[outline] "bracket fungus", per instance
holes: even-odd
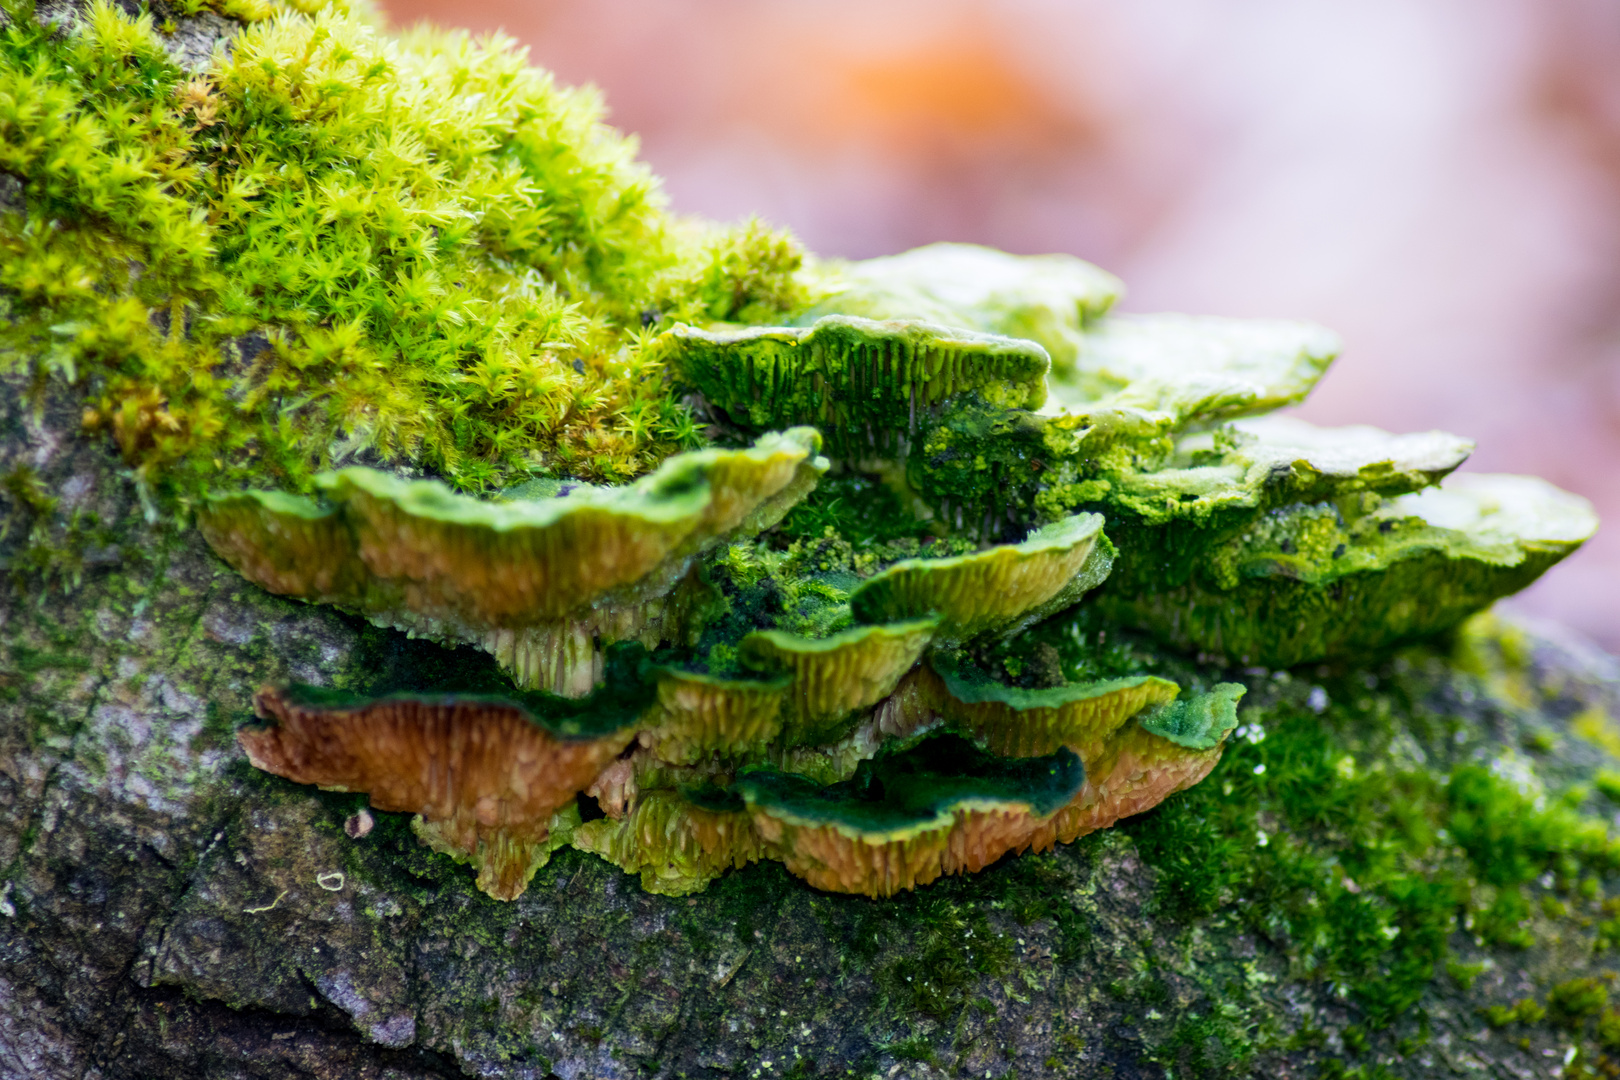
[[[937,655],[917,670],[908,707],[974,738],[995,753],[1017,757],[1050,753],[1058,746],[1066,746],[1093,764],[1102,755],[1102,748],[1132,718],[1149,708],[1173,703],[1181,690],[1174,682],[1152,676],[1139,676],[1046,688],[1013,687],[988,679],[965,677],[946,654]]]
[[[1124,290],[1119,278],[1070,255],[1019,257],[973,244],[937,243],[900,254],[837,266],[832,270],[831,296],[792,320],[794,325],[809,325],[821,316],[836,313],[878,320],[911,320],[956,327],[1040,343],[1049,353],[1055,373],[1072,369],[1080,351],[1081,335],[1089,323],[1105,314]]]
[[[1086,778],[1079,758],[1065,747],[1041,757],[1005,758],[985,752],[959,736],[944,735],[926,739],[913,748],[863,761],[851,779],[825,786],[790,773],[764,769],[743,775],[735,787],[764,843],[777,852],[791,871],[823,889],[883,896],[929,882],[945,873],[976,871],[1021,846],[1027,834],[1080,793]]]
[[[679,378],[691,384],[714,408],[748,429],[762,430],[809,423],[824,431],[831,452],[852,457],[874,457],[900,449],[941,402],[970,392],[998,405],[1036,409],[1045,402],[1049,356],[1039,343],[913,320],[877,321],[848,315],[827,315],[806,328],[756,328],[713,332],[679,326],[660,337],[655,347],[667,354]]]
[[[823,745],[847,734],[850,720],[892,695],[903,676],[914,667],[936,635],[940,623],[937,617],[879,625],[856,627],[817,640],[778,630],[755,631],[743,639],[739,646],[741,662],[762,670],[782,669],[791,672],[790,719],[786,720],[788,741],[796,745]]]
[[[1236,724],[1241,684],[1182,685],[1143,671],[1100,670],[1080,651],[1055,661],[1027,631],[1086,614],[1173,646],[1236,662],[1277,666],[1372,653],[1440,631],[1540,574],[1590,536],[1596,522],[1584,501],[1529,478],[1453,475],[1473,444],[1440,432],[1396,436],[1370,428],[1321,429],[1261,414],[1303,399],[1339,350],[1335,336],[1308,323],[1108,314],[1120,286],[1111,276],[1068,257],[1021,258],[960,244],[819,271],[837,283],[774,325],[674,325],[643,342],[674,388],[711,420],[709,448],[670,457],[650,476],[621,487],[536,482],[544,498],[479,499],[357,467],[316,477],[318,498],[260,490],[214,497],[198,515],[206,538],[229,563],[266,589],[344,608],[390,628],[492,651],[515,683],[510,701],[428,694],[339,704],[270,689],[259,698],[265,724],[240,733],[254,764],[298,781],[368,791],[378,808],[415,812],[423,841],[478,866],[480,888],[509,899],[558,843],[597,853],[660,893],[693,893],[729,869],[772,858],[819,888],[881,896],[1075,838],[1151,807],[1209,774]]]
[[[1225,420],[1263,412],[1302,401],[1342,348],[1338,336],[1314,324],[1279,320],[1251,320],[1175,315],[1113,315],[1092,325],[1084,336],[1078,362],[1053,383],[1059,401],[1095,409],[1099,403],[1116,408],[1132,408],[1162,415],[1177,429],[1189,423]]]
[[[647,478],[622,488],[588,488],[569,496],[495,503],[455,494],[434,481],[407,482],[370,468],[352,467],[315,478],[325,503],[281,493],[252,491],[213,498],[199,513],[199,526],[214,549],[244,576],[270,590],[355,611],[377,623],[441,641],[480,645],[496,655],[520,685],[574,695],[587,694],[602,676],[602,643],[636,639],[651,645],[682,636],[685,599],[678,587],[700,555],[731,537],[750,535],[776,523],[827,468],[815,430],[799,428],[763,437],[746,450],[711,449],[673,457]]]
[[[962,644],[989,633],[1008,634],[1072,604],[1109,574],[1111,554],[1103,539],[1101,515],[1082,513],[1036,530],[1022,543],[996,546],[969,554],[946,558],[901,560],[864,582],[849,599],[854,618],[867,623],[932,615],[937,621],[935,643],[942,646]]]
[[[636,733],[632,725],[644,705],[637,695],[611,685],[569,710],[532,712],[516,701],[470,696],[393,696],[368,701],[305,688],[260,691],[254,702],[260,723],[243,728],[237,738],[254,766],[296,781],[334,790],[367,792],[375,808],[418,813],[425,840],[478,866],[478,887],[501,900],[518,896],[549,853],[555,815],[573,807],[577,794],[616,759]]]
[[[1534,478],[1472,473],[1454,475],[1439,487],[1368,504],[1294,503],[1272,511],[1190,559],[1180,584],[1116,593],[1100,602],[1104,610],[1176,644],[1244,662],[1284,667],[1307,661],[1364,655],[1450,629],[1491,600],[1523,589],[1590,536],[1597,522],[1587,502]]]
[[[647,718],[649,748],[658,760],[674,765],[692,764],[716,752],[743,751],[768,745],[783,731],[782,714],[796,681],[791,677],[726,679],[675,668],[662,668],[656,673],[657,707]]]

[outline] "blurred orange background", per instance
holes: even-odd
[[[1608,0],[1322,0],[1132,0],[867,0],[384,0],[392,20],[507,31],[563,81],[602,87],[617,126],[636,133],[678,210],[730,221],[756,214],[791,228],[819,254],[867,258],[938,240],[973,241],[1020,253],[1071,252],[1123,275],[1130,289],[1122,309],[1313,318],[1343,333],[1348,351],[1299,414],[1320,424],[1367,422],[1394,430],[1449,429],[1479,441],[1469,469],[1536,473],[1591,499],[1609,524],[1590,545],[1512,603],[1517,610],[1560,619],[1620,652],[1620,11]]]

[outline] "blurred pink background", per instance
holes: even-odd
[[[422,20],[511,33],[564,82],[598,84],[618,126],[637,134],[678,209],[729,221],[755,214],[793,228],[816,253],[867,258],[938,240],[974,241],[1021,253],[1071,252],[1121,274],[1131,288],[1122,309],[1312,318],[1341,331],[1349,348],[1300,414],[1319,423],[1370,422],[1396,431],[1443,428],[1479,441],[1470,469],[1537,473],[1592,500],[1608,523],[1596,540],[1513,603],[1518,610],[1560,619],[1620,652],[1620,10],[1609,0],[1322,0],[1131,0],[538,0],[384,0],[396,24]]]

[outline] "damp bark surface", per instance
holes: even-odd
[[[365,797],[304,788],[251,769],[233,737],[260,686],[295,681],[365,692],[492,660],[470,650],[446,650],[326,609],[272,596],[231,573],[192,531],[151,521],[115,453],[79,433],[75,404],[51,393],[31,399],[14,379],[0,398],[0,473],[25,467],[58,502],[31,508],[9,495],[3,553],[12,569],[0,617],[0,1074],[31,1078],[276,1077],[1179,1076],[1311,1077],[1350,1067],[1402,1076],[1548,1076],[1578,1042],[1591,1060],[1599,1043],[1552,1023],[1490,1026],[1481,1010],[1547,996],[1553,986],[1608,970],[1597,943],[1604,894],[1532,908],[1527,946],[1494,947],[1457,924],[1449,933],[1455,956],[1488,965],[1473,979],[1450,978],[1438,963],[1416,1009],[1380,1027],[1342,982],[1311,975],[1309,944],[1252,916],[1264,899],[1232,886],[1214,907],[1179,903],[1160,825],[1184,796],[1113,830],[883,901],[819,893],[770,862],[729,874],[693,898],[648,895],[634,877],[580,851],[561,850],[516,903],[498,903],[475,890],[470,870],[419,845],[405,816],[365,810]],[[1288,673],[1204,672],[1247,684],[1244,718],[1308,709],[1350,751],[1372,740],[1441,774],[1467,762],[1525,758],[1549,787],[1586,782],[1619,762],[1590,737],[1593,716],[1620,713],[1616,661],[1546,629],[1518,632],[1519,652],[1481,668],[1435,645],[1368,665]],[[25,571],[30,554],[52,545],[76,570],[48,578]],[[1255,767],[1234,750],[1204,782],[1218,787]]]

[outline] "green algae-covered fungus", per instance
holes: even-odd
[[[1110,558],[1099,514],[1080,514],[1037,530],[1019,544],[994,546],[978,552],[948,558],[901,560],[861,584],[849,599],[854,618],[867,623],[932,616],[937,620],[935,641],[943,646],[960,644],[988,634],[1009,634],[1072,604],[1109,574]]]
[[[1245,320],[1175,315],[1135,316],[1118,315],[1100,321],[1084,334],[1076,365],[1053,383],[1065,404],[1094,408],[1100,403],[1167,414],[1175,427],[1265,412],[1303,400],[1342,348],[1337,336],[1313,324],[1270,320]]]
[[[938,243],[898,255],[830,267],[824,286],[832,295],[793,319],[793,325],[806,326],[825,314],[838,313],[878,320],[911,320],[970,329],[1011,338],[1037,342],[1047,350],[1057,373],[1073,369],[1087,326],[1107,312],[1124,288],[1118,278],[1086,262],[1064,255],[1016,256],[976,245]]]
[[[1178,577],[1162,573],[1163,563],[1130,568],[1136,588],[1118,590],[1100,601],[1105,609],[1176,644],[1250,663],[1285,666],[1312,660],[1373,654],[1394,644],[1430,636],[1457,624],[1490,600],[1520,590],[1580,545],[1597,527],[1590,505],[1535,478],[1457,473],[1438,487],[1384,501],[1376,497],[1287,503],[1224,533],[1185,563]],[[1143,553],[1164,550],[1145,541]]]
[[[703,889],[712,880],[729,869],[742,867],[765,856],[763,844],[741,802],[728,792],[656,789],[639,798],[621,819],[603,818],[580,825],[573,833],[574,846],[598,855],[626,871],[639,874],[644,888],[657,894],[682,895]]]
[[[723,872],[772,858],[821,888],[883,896],[1113,825],[1204,779],[1229,744],[1244,687],[1166,663],[1122,662],[1107,636],[1145,631],[1164,651],[1265,668],[1369,658],[1437,633],[1531,581],[1590,537],[1596,522],[1584,501],[1532,479],[1454,474],[1473,444],[1448,434],[1321,428],[1263,414],[1302,401],[1340,350],[1334,334],[1306,323],[1112,313],[1121,282],[1083,261],[944,243],[868,262],[808,265],[792,239],[755,221],[727,229],[676,217],[590,92],[561,89],[508,42],[426,30],[392,37],[345,3],[225,4],[235,34],[206,57],[176,48],[150,18],[98,0],[47,27],[27,0],[11,0],[0,34],[0,363],[32,389],[72,393],[86,432],[124,456],[149,521],[197,527],[224,562],[262,589],[345,610],[391,631],[489,651],[506,674],[500,687],[351,699],[271,686],[237,739],[254,765],[297,782],[368,793],[376,808],[411,813],[424,844],[475,866],[484,892],[512,899],[559,844],[597,853],[660,893],[695,893]],[[49,500],[21,473],[5,480],[32,508]]]
[[[1064,747],[1046,756],[1010,759],[988,754],[956,736],[944,735],[927,739],[912,748],[864,762],[851,779],[825,787],[790,773],[767,770],[746,773],[736,786],[765,843],[779,850],[789,869],[821,888],[883,896],[930,881],[942,874],[979,870],[1010,850],[1027,846],[1023,838],[1080,793],[1086,775],[1078,757]]]
[[[655,759],[675,765],[696,763],[712,753],[745,752],[769,744],[782,732],[782,716],[794,679],[785,676],[748,679],[728,679],[665,667],[657,673],[659,711],[647,719],[655,736],[648,740]]]
[[[212,498],[198,513],[199,525],[214,548],[246,577],[274,591],[351,609],[379,623],[437,639],[483,645],[507,665],[521,684],[577,694],[588,692],[601,675],[601,651],[592,641],[639,638],[652,645],[681,633],[680,597],[670,597],[697,557],[728,537],[769,527],[812,487],[825,466],[815,431],[803,428],[763,438],[748,450],[702,450],[671,458],[655,473],[626,487],[585,489],[562,497],[496,503],[456,495],[434,481],[405,482],[373,469],[353,467],[314,478],[326,504],[274,492],[251,491]]]
[[[1236,706],[1245,691],[1239,684],[1223,683],[1214,687],[1210,692],[1179,701],[1162,703],[1143,713],[1137,721],[1141,729],[1183,747],[1194,750],[1209,750],[1217,747],[1236,724]]]
[[[740,642],[741,662],[763,670],[786,670],[792,673],[791,717],[787,722],[792,743],[814,745],[831,742],[846,733],[850,719],[870,709],[893,693],[903,676],[913,668],[935,636],[940,622],[933,618],[884,625],[855,627],[817,640],[778,630],[755,631]]]
[[[947,400],[970,393],[999,405],[1037,409],[1045,400],[1049,359],[1044,349],[1034,342],[915,321],[877,321],[846,315],[827,315],[806,328],[756,328],[713,332],[678,326],[654,343],[679,380],[691,386],[731,422],[752,430],[811,423],[828,433],[832,451],[855,457],[894,453]]]
[[[1014,687],[989,679],[964,676],[948,654],[940,654],[918,672],[917,702],[926,714],[936,715],[955,730],[968,734],[996,753],[1018,757],[1051,752],[1058,746],[1068,746],[1085,759],[1090,757],[1130,719],[1146,709],[1172,703],[1181,689],[1175,683],[1149,675],[1045,688]]]

